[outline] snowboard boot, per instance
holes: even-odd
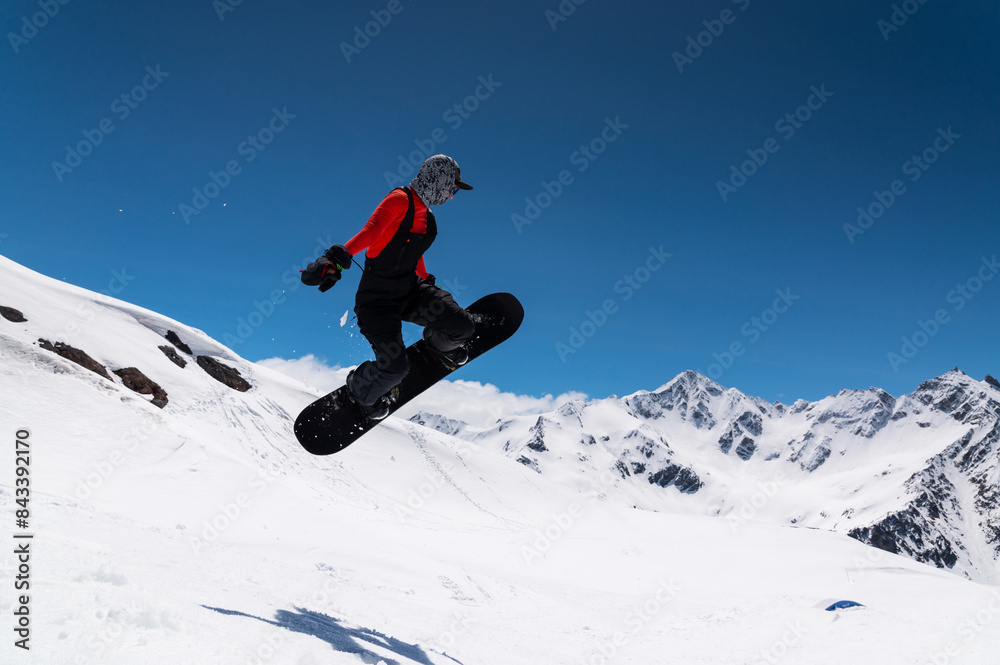
[[[443,364],[450,372],[465,364],[469,361],[469,356],[468,351],[464,345],[450,351],[440,351],[424,338],[423,343],[424,349],[430,356]]]
[[[347,394],[367,419],[373,422],[377,422],[384,419],[388,416],[390,409],[390,401],[387,395],[380,396],[372,405],[365,405],[359,402],[351,389],[351,385],[355,370],[351,370],[348,375],[346,380]]]

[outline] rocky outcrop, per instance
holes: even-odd
[[[52,352],[85,368],[99,375],[108,380],[112,380],[105,367],[96,361],[84,351],[60,342],[54,344],[47,340],[43,339],[38,340],[41,347],[46,350]]]
[[[176,347],[188,355],[193,355],[193,354],[189,346],[180,340],[179,336],[172,330],[168,330],[167,334],[165,335],[166,339],[172,343]]]
[[[205,372],[221,383],[233,389],[241,392],[245,392],[251,389],[252,385],[241,376],[239,371],[220,362],[208,356],[197,356],[197,363]]]
[[[13,308],[4,306],[0,306],[0,316],[9,321],[15,323],[21,323],[27,321],[22,312]]]
[[[142,372],[134,367],[128,367],[114,371],[126,387],[140,394],[152,396],[152,404],[162,409],[167,405],[168,401],[167,393],[156,383],[150,379]]]
[[[689,494],[695,493],[705,485],[699,478],[695,472],[690,469],[682,467],[678,465],[670,463],[665,467],[649,476],[649,483],[665,488],[673,486],[682,493]]]
[[[676,412],[682,420],[691,424],[698,429],[712,429],[717,423],[710,406],[712,399],[723,394],[721,386],[695,372],[688,371],[678,377],[659,392],[640,394],[628,401],[629,405],[639,417],[649,419],[658,419],[668,412]]]
[[[823,410],[817,417],[816,423],[832,423],[839,429],[849,429],[853,435],[870,439],[890,422],[897,400],[883,390],[872,388],[866,391],[856,390],[843,390],[838,394],[834,404]]]
[[[744,437],[735,450],[735,454],[742,460],[747,461],[751,458],[756,450],[756,444],[755,440],[749,437]]]
[[[532,436],[527,443],[526,446],[530,449],[536,452],[546,452],[548,449],[545,444],[545,419],[540,416],[535,425],[530,430]]]
[[[185,368],[187,363],[184,359],[179,356],[174,348],[166,345],[163,345],[158,347],[174,364],[181,368]]]
[[[958,491],[947,475],[943,456],[939,456],[923,471],[907,481],[907,488],[917,494],[906,508],[888,515],[873,524],[851,530],[847,535],[878,548],[892,553],[903,554],[921,562],[945,568],[953,568],[959,560],[959,553],[966,549],[960,544],[961,530],[954,527],[963,523],[965,518],[963,507],[958,498]]]
[[[435,430],[451,436],[457,435],[470,426],[461,420],[447,418],[443,416],[428,413],[421,411],[410,418],[409,421]]]
[[[161,408],[165,407],[168,402],[167,392],[160,386],[135,367],[128,367],[113,371],[126,387],[140,394],[152,396],[152,404]],[[39,345],[43,348],[77,364],[111,381],[113,381],[105,366],[95,360],[88,354],[82,350],[60,342],[53,343],[44,339],[39,339]]]

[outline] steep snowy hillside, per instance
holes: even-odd
[[[1000,391],[996,380],[976,381],[956,369],[921,385],[915,393],[896,399],[880,389],[848,390],[814,403],[773,404],[724,387],[694,372],[683,373],[656,391],[589,402],[571,402],[550,413],[506,419],[490,428],[475,429],[422,413],[413,419],[487,449],[500,450],[545,477],[586,492],[587,487],[616,502],[648,509],[721,516],[737,527],[750,518],[836,530],[893,553],[899,553],[990,583],[1000,582]]]
[[[45,665],[194,663],[439,665],[653,663],[694,665],[778,662],[824,665],[940,662],[987,665],[1000,649],[1000,591],[864,545],[839,533],[762,522],[750,516],[738,529],[716,516],[636,510],[598,496],[622,494],[638,504],[659,496],[696,497],[745,462],[735,454],[742,439],[725,455],[705,429],[706,450],[663,442],[657,418],[638,424],[628,447],[650,444],[649,461],[693,469],[715,454],[732,463],[686,481],[615,487],[637,474],[585,477],[576,455],[555,463],[556,440],[571,429],[630,434],[621,413],[638,417],[626,400],[571,405],[530,423],[512,416],[507,429],[537,436],[536,448],[551,446],[548,453],[523,446],[542,474],[481,442],[496,436],[441,417],[422,425],[392,418],[339,456],[318,459],[301,451],[291,434],[292,417],[314,397],[302,384],[245,360],[193,328],[144,309],[48,279],[0,257],[0,426],[8,443],[8,468],[0,475],[1,613],[10,620],[0,662]],[[18,432],[31,454],[27,525],[16,524],[14,446]],[[618,460],[609,441],[582,442],[595,469]],[[14,535],[30,535],[30,556],[14,555]],[[840,599],[864,606],[827,612]],[[745,418],[740,427],[752,435],[757,425]],[[735,420],[743,402],[731,394]],[[29,584],[15,594],[15,575]],[[961,465],[975,438],[953,462]],[[11,630],[16,611],[23,635]],[[676,406],[661,419],[680,419]]]

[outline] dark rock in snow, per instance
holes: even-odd
[[[720,437],[718,442],[722,453],[727,455],[730,451],[735,437],[739,435],[740,429],[736,423],[731,423],[727,429]]]
[[[197,356],[197,364],[211,376],[218,381],[237,391],[245,392],[251,389],[251,384],[241,377],[239,371],[220,362],[208,356]]]
[[[147,395],[152,395],[152,404],[160,408],[164,408],[168,402],[167,393],[156,383],[135,367],[129,367],[113,371],[115,374],[121,378],[124,385],[128,388],[140,394]]]
[[[647,459],[651,458],[657,448],[657,442],[637,430],[634,430],[625,436],[625,440],[638,439],[639,443],[635,445],[635,449]],[[664,441],[659,442],[668,449],[669,448]]]
[[[167,330],[166,339],[179,349],[189,355],[193,355],[193,354],[189,346],[180,340],[179,336],[173,330]]]
[[[862,436],[870,439],[890,422],[897,400],[883,390],[873,388],[867,391],[843,390],[839,393],[837,402],[822,412],[817,419],[818,423],[831,422],[841,429],[851,429],[852,434]]]
[[[544,452],[548,450],[544,442],[545,418],[539,417],[534,426],[529,430],[533,435],[526,445],[529,448],[537,452]]]
[[[654,484],[664,488],[673,486],[682,493],[695,493],[705,485],[695,473],[691,470],[669,462],[666,467],[655,473],[650,475],[649,480],[650,484]]]
[[[753,455],[757,447],[754,439],[748,437],[744,437],[738,446],[735,452],[737,456],[747,462]]]
[[[541,473],[535,461],[527,457],[522,455],[516,461],[535,471],[537,473]]]
[[[974,431],[970,430],[967,435],[954,444],[956,458],[958,452],[963,452],[961,458],[956,460],[955,465],[961,471],[971,474],[975,467],[991,458],[995,458],[999,448],[1000,437],[1000,421],[998,421],[991,430],[986,433],[983,438],[973,444],[969,445]]]
[[[939,567],[953,568],[958,560],[958,556],[951,542],[942,535],[925,532],[921,525],[923,519],[918,509],[912,506],[905,510],[888,516],[876,524],[851,530],[849,536],[879,549],[892,553],[906,555],[922,563],[930,563]],[[926,500],[927,494],[920,497]]]
[[[0,316],[13,323],[20,323],[28,321],[19,310],[4,306],[0,306]]]
[[[804,462],[800,465],[805,471],[812,472],[819,468],[829,457],[831,453],[831,449],[829,445],[831,439],[827,438],[816,448],[808,463]]]
[[[759,437],[763,431],[763,426],[760,414],[747,411],[738,418],[736,422],[746,431],[754,436]]]
[[[86,353],[84,351],[60,342],[53,344],[47,340],[43,339],[38,340],[41,347],[96,373],[110,381],[111,378],[105,367],[96,361]]]
[[[711,398],[720,396],[724,390],[713,381],[692,371],[687,371],[680,375],[667,387],[659,393],[648,393],[636,396],[628,402],[632,409],[642,418],[653,419],[659,418],[666,412],[676,411],[683,420],[690,422],[698,429],[710,429],[717,424],[709,405]]]
[[[439,415],[431,414],[421,411],[410,418],[409,421],[435,430],[453,436],[457,435],[469,425],[463,421],[449,418]]]
[[[537,452],[545,452],[549,450],[545,445],[540,435],[537,435],[526,444],[528,448]]]
[[[186,367],[186,361],[178,355],[174,347],[163,345],[158,347],[173,363],[182,368]]]

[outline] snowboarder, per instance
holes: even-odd
[[[366,361],[349,373],[346,385],[349,395],[372,422],[384,419],[390,410],[389,392],[408,374],[409,363],[401,332],[403,320],[423,326],[424,349],[451,370],[469,361],[465,345],[475,331],[475,324],[470,315],[456,303],[450,293],[436,286],[434,276],[426,270],[423,255],[434,240],[437,232],[436,219],[429,206],[442,206],[461,189],[472,190],[472,186],[462,181],[459,166],[451,157],[439,153],[425,160],[409,186],[393,189],[377,207],[361,231],[343,245],[335,245],[303,271],[302,281],[326,291],[339,281],[342,270],[350,269],[354,254],[367,250],[355,304],[359,329],[369,342],[375,354],[375,361]]]

